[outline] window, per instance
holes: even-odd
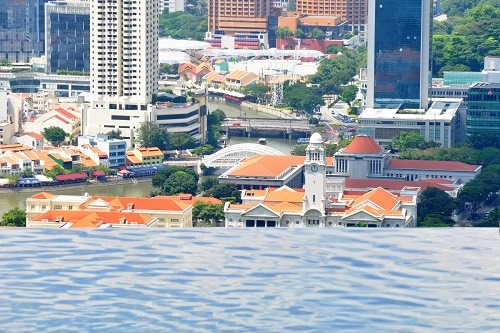
[[[179,222],[179,219],[171,219],[171,222]]]
[[[62,205],[54,205],[54,210],[62,210]]]

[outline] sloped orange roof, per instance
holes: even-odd
[[[60,114],[69,119],[73,121],[78,119],[78,117],[73,114],[62,108],[58,108],[53,111],[55,111]]]
[[[204,76],[203,76],[202,80],[209,82],[207,83],[216,82],[224,82],[225,78],[225,77],[218,73],[214,71],[209,73],[208,73]]]
[[[479,166],[467,164],[462,162],[454,161],[443,161],[421,160],[409,160],[393,159],[389,161],[388,168],[393,169],[402,169],[423,170],[456,171],[475,172],[479,167]]]
[[[30,136],[31,136],[31,137],[36,139],[37,140],[43,140],[44,137],[41,134],[33,132],[28,132],[24,134]]]
[[[130,204],[134,210],[171,211],[182,211],[191,205],[192,203],[178,200],[178,198],[166,197],[141,198],[139,197],[115,197],[93,196],[92,198],[80,206],[81,209],[91,209],[92,203],[99,199],[108,202],[112,210],[117,211],[127,209]]]
[[[264,200],[265,203],[278,202],[285,202],[302,203],[304,199],[305,192],[301,191],[300,192],[290,188],[283,186],[281,188],[269,191],[268,192],[265,197]]]
[[[151,156],[163,156],[163,153],[159,148],[155,147],[148,147],[150,148],[141,147],[136,150],[141,153],[144,156],[150,157]]]
[[[41,221],[45,219],[51,222],[55,222],[57,218],[62,222],[66,222],[73,223],[71,227],[78,228],[96,228],[103,224],[148,224],[152,219],[150,215],[133,212],[120,212],[98,211],[78,211],[56,210],[50,210],[36,216],[31,220],[36,221]]]
[[[396,206],[399,201],[397,196],[380,187],[372,190],[368,192],[356,199],[352,206],[355,207],[366,204],[370,202],[385,210],[392,210]]]
[[[365,135],[357,135],[353,140],[348,146],[341,151],[342,153],[355,154],[378,154],[384,152],[383,148],[370,137]]]
[[[229,176],[252,177],[264,177],[275,178],[294,165],[302,165],[305,160],[305,156],[293,156],[259,155],[255,155],[244,160],[228,174]]]
[[[302,203],[298,204],[297,203],[285,202],[281,202],[273,204],[269,204],[270,203],[264,203],[265,206],[271,209],[276,213],[285,212],[301,212],[302,210]]]
[[[30,197],[30,198],[37,199],[50,199],[54,197],[55,197],[55,195],[47,192],[40,192],[36,194]]]

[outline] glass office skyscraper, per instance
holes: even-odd
[[[431,21],[430,0],[375,0],[369,1],[368,38],[367,106],[368,108],[393,108],[404,103],[406,107],[427,108],[430,77],[429,52],[430,48],[430,27]]]
[[[32,57],[37,57],[43,54],[44,50],[44,4],[49,0],[2,0],[0,8],[0,59],[4,59],[13,62],[26,62]]]
[[[57,2],[50,2],[45,5],[46,41],[47,72],[52,73],[56,73],[61,70],[70,71],[90,72],[90,2],[67,2],[59,1]]]

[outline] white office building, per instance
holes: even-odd
[[[443,147],[451,147],[463,143],[466,137],[465,133],[466,129],[465,121],[466,117],[466,110],[462,99],[452,98],[435,98],[428,109],[392,108],[366,108],[358,118],[359,126],[359,133],[367,135],[371,137],[379,144],[383,146],[389,146],[393,138],[398,136],[403,132],[415,132],[423,136],[426,141],[433,141],[438,143]]]
[[[142,122],[151,120],[153,109],[152,101],[153,95],[157,94],[157,86],[159,74],[158,51],[158,24],[160,9],[160,0],[147,1],[141,0],[94,0],[91,7],[91,105],[82,117],[82,129],[83,135],[96,135],[100,133],[106,133],[114,129],[119,129],[122,133],[122,137],[130,144],[134,137],[134,133]]]

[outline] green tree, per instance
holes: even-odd
[[[223,111],[219,109],[209,113],[207,117],[207,143],[215,147],[219,147],[220,131],[220,127],[222,122],[226,117]]]
[[[306,155],[306,151],[307,145],[303,144],[299,144],[301,145],[297,145],[292,149],[291,154],[293,155],[300,156],[304,156]]]
[[[49,170],[48,170],[43,173],[44,175],[45,176],[49,178],[53,178],[56,176],[61,175],[65,173],[65,169],[59,165],[56,165]]]
[[[109,139],[122,139],[121,135],[122,133],[120,129],[115,129],[117,130],[112,130],[106,133]]]
[[[426,216],[420,225],[420,227],[451,227],[454,223],[453,219],[443,217],[443,216],[436,214],[431,214]]]
[[[417,132],[401,132],[399,136],[393,138],[392,141],[392,147],[397,148],[401,150],[414,149],[422,147],[424,145],[425,141],[424,137]]]
[[[323,99],[315,94],[312,88],[300,83],[290,84],[292,83],[288,83],[284,85],[284,89],[283,98],[284,104],[297,110],[312,114],[317,105],[323,105],[324,103]]]
[[[196,194],[197,186],[196,178],[188,172],[182,171],[176,171],[168,177],[164,184],[162,188],[162,194],[169,195],[173,195],[181,193],[188,193],[194,195]]]
[[[196,142],[189,134],[185,133],[171,133],[168,137],[168,147],[170,150],[177,149],[190,149],[195,147],[196,146]]]
[[[203,192],[210,190],[212,187],[218,184],[218,180],[217,177],[205,177],[201,183],[200,186],[200,190]]]
[[[434,217],[439,216],[444,221],[449,221],[449,219],[456,206],[454,199],[450,197],[447,193],[437,188],[430,187],[421,193],[420,198],[420,203],[417,208],[418,224],[421,225],[422,223],[428,216],[433,215]]]
[[[234,203],[241,202],[241,194],[236,185],[232,184],[215,184],[210,189],[205,192],[205,196],[214,197],[220,199],[224,201],[230,201]]]
[[[63,142],[68,134],[61,128],[56,126],[52,126],[47,128],[42,132],[42,134],[47,141],[51,142],[52,145],[58,146]]]
[[[208,144],[204,144],[193,149],[192,152],[194,155],[199,156],[208,155],[212,154],[215,150],[215,149],[212,145]]]
[[[277,27],[275,31],[277,37],[281,39],[288,39],[292,37],[293,36],[293,32],[289,29],[290,28],[286,26],[284,27]]]
[[[203,221],[213,223],[224,219],[223,204],[217,204],[200,202],[196,202],[193,207],[192,216],[194,221],[202,220]]]
[[[350,108],[351,106],[351,102],[355,100],[357,92],[357,86],[353,85],[348,85],[343,89],[341,99],[349,105]]]
[[[160,16],[159,23],[159,33],[161,37],[170,37],[178,39],[186,39],[203,40],[206,31],[208,31],[208,20],[206,15],[202,16],[194,15],[190,13],[181,11],[172,13],[167,13],[166,11]]]
[[[313,39],[320,40],[324,40],[325,38],[325,33],[320,29],[316,27],[311,31],[311,36]]]
[[[178,69],[179,65],[177,64],[161,64],[160,67],[160,72],[163,74],[178,74]]]
[[[26,212],[23,210],[18,209],[20,208],[15,208],[10,210],[2,215],[2,219],[0,223],[1,226],[16,227],[25,227],[26,225]]]
[[[252,97],[253,101],[259,103],[266,104],[268,99],[267,96],[269,92],[271,89],[270,87],[260,83],[258,83],[249,86],[245,88],[244,93],[246,95]]]
[[[338,54],[338,53],[343,51],[343,48],[340,46],[334,45],[330,45],[329,47],[328,45],[327,52],[329,54]]]
[[[198,177],[193,169],[174,166],[168,166],[160,170],[153,176],[152,181],[152,186],[159,189],[159,194],[164,194],[167,192],[163,192],[164,187],[167,180],[171,175],[179,171],[189,174],[195,178],[195,182],[198,182]]]
[[[137,130],[137,135],[136,140],[141,146],[146,147],[157,147],[162,150],[166,150],[168,143],[168,133],[162,127],[155,123],[150,121],[142,122],[140,126]]]

